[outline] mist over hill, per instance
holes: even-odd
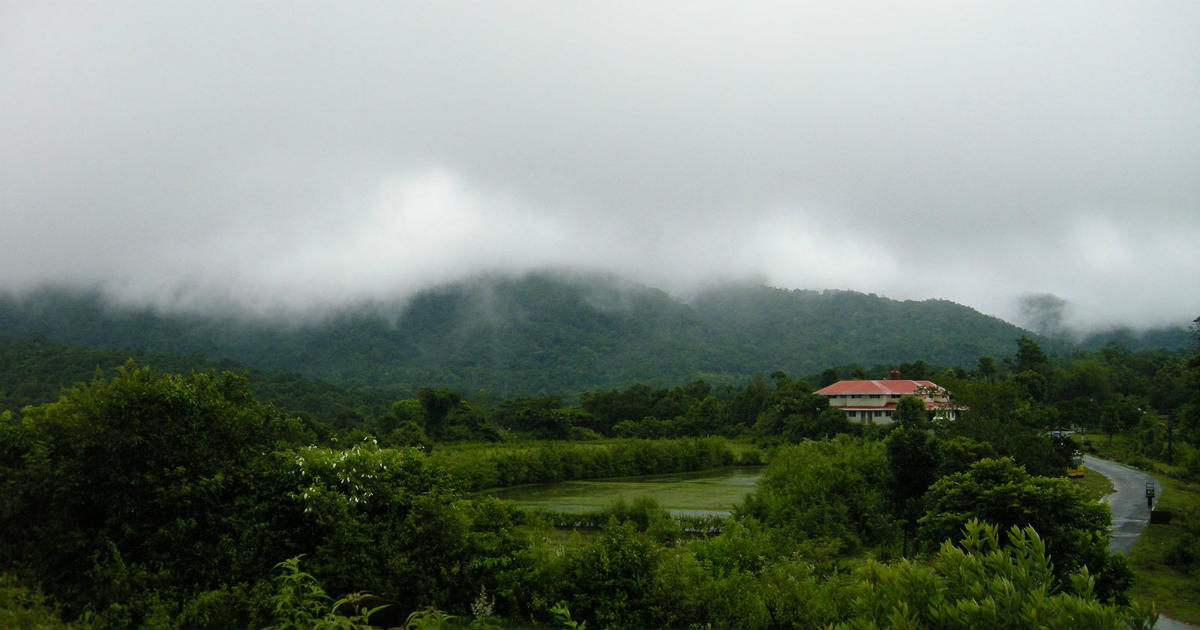
[[[728,383],[777,370],[800,376],[833,366],[895,364],[921,359],[931,364],[973,366],[980,355],[1011,356],[1015,340],[1028,331],[964,306],[943,300],[903,301],[849,291],[784,290],[758,285],[726,285],[710,288],[685,301],[657,289],[608,275],[543,272],[517,276],[490,276],[444,285],[415,295],[403,304],[362,303],[310,321],[273,322],[235,316],[184,314],[115,306],[96,292],[50,289],[0,298],[0,333],[12,335],[39,333],[56,343],[230,359],[266,369],[291,371],[335,383],[407,388],[423,386],[450,387],[469,392],[485,389],[497,395],[571,392],[634,382],[675,383],[696,378]],[[1038,338],[1049,353],[1064,353],[1074,347],[1065,341]]]
[[[1128,326],[1115,325],[1086,328],[1079,328],[1071,323],[1078,320],[1077,308],[1070,301],[1053,294],[1042,293],[1025,295],[1019,301],[1019,313],[1015,322],[1021,326],[1042,336],[1074,343],[1088,350],[1097,350],[1110,343],[1116,343],[1134,351],[1153,349],[1182,350],[1189,348],[1193,342],[1187,325],[1149,327],[1138,330]]]

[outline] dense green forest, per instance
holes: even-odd
[[[488,391],[497,396],[569,394],[639,381],[663,386],[700,378],[716,384],[737,384],[761,372],[811,373],[830,366],[857,363],[867,366],[923,359],[939,365],[970,365],[980,355],[1001,355],[1024,330],[950,301],[899,301],[847,291],[792,291],[759,286],[724,286],[706,291],[685,302],[658,290],[609,277],[540,273],[517,277],[491,277],[434,288],[398,304],[366,304],[332,313],[328,317],[284,324],[225,315],[171,314],[147,308],[129,309],[112,305],[95,293],[47,289],[18,296],[0,297],[0,333],[19,338],[35,332],[56,343],[233,360],[259,368],[298,373],[330,383],[416,390],[421,386],[450,388],[465,392]],[[1052,354],[1068,353],[1073,346],[1064,341],[1036,338]]]
[[[1134,576],[1121,557],[1107,553],[1108,511],[1063,475],[1074,444],[1049,433],[1071,425],[1095,428],[1133,449],[1131,456],[1172,462],[1181,475],[1200,478],[1200,353],[1132,352],[1118,345],[1051,357],[1030,337],[1018,337],[1003,356],[978,356],[964,367],[940,367],[919,359],[865,368],[849,365],[794,378],[781,370],[728,385],[695,379],[672,386],[632,385],[588,390],[577,396],[473,396],[441,387],[422,387],[377,404],[381,391],[345,389],[296,377],[292,385],[313,398],[302,413],[262,401],[251,381],[279,375],[206,365],[179,375],[187,360],[140,356],[160,369],[133,365],[96,375],[113,355],[30,339],[7,341],[5,389],[34,392],[92,364],[90,375],[50,399],[0,415],[0,627],[172,627],[549,627],[1025,627],[1144,627],[1152,617],[1130,594]],[[553,513],[523,511],[474,490],[525,483],[761,463],[767,464],[757,489],[717,528],[695,528],[648,502],[613,506],[589,528],[571,533]],[[957,421],[932,421],[920,406],[903,401],[895,426],[856,426],[812,392],[823,381],[893,368],[946,385],[967,409]],[[1167,555],[1175,572],[1200,571],[1199,538],[1185,533]],[[11,376],[8,365],[30,371],[30,384]]]
[[[127,349],[109,349],[65,346],[51,342],[40,333],[14,338],[0,334],[0,409],[18,410],[26,406],[55,400],[64,387],[90,380],[98,373],[113,374],[129,360],[167,372],[185,373],[191,371],[235,371],[247,377],[252,391],[259,400],[276,405],[305,419],[324,436],[330,429],[325,425],[348,426],[363,422],[364,417],[377,415],[389,409],[401,392],[394,389],[349,385],[336,386],[294,373],[254,368],[229,360],[211,361],[201,356],[181,356]]]

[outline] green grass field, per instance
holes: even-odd
[[[628,502],[639,497],[653,498],[660,506],[676,515],[701,516],[724,516],[753,490],[762,469],[738,467],[690,473],[682,473],[614,479],[564,482],[521,486],[490,491],[485,494],[511,501],[520,507],[569,512],[598,511],[621,500]]]

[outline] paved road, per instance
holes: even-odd
[[[1109,550],[1114,552],[1127,553],[1136,542],[1149,519],[1149,514],[1145,494],[1146,483],[1153,484],[1155,495],[1155,504],[1162,491],[1161,486],[1151,475],[1112,462],[1085,455],[1084,460],[1086,467],[1102,474],[1111,480],[1117,491],[1104,497],[1103,501],[1109,504],[1112,514],[1112,523]]]
[[[1149,510],[1146,502],[1145,489],[1147,483],[1152,483],[1155,491],[1155,505],[1162,492],[1161,485],[1150,475],[1112,462],[1084,455],[1085,466],[1106,476],[1114,484],[1115,492],[1104,497],[1103,501],[1109,504],[1112,515],[1109,551],[1126,554],[1136,542],[1149,518]],[[1182,622],[1160,615],[1155,630],[1200,630],[1200,627]]]

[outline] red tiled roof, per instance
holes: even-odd
[[[816,391],[815,394],[830,395],[873,394],[912,395],[917,393],[918,388],[929,388],[940,389],[936,384],[926,380],[919,381],[909,380],[851,380],[849,381],[841,381]]]

